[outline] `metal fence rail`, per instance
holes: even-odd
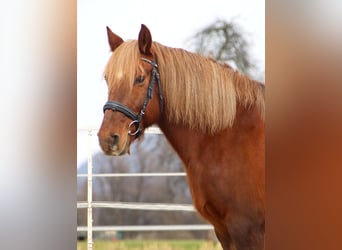
[[[92,177],[152,177],[171,176],[186,176],[186,173],[184,172],[171,172],[167,173],[108,173],[96,174],[92,174]],[[77,177],[86,177],[89,175],[87,174],[78,174]]]
[[[140,203],[130,202],[92,202],[92,207],[95,208],[112,208],[121,209],[142,210],[163,211],[187,211],[194,212],[195,210],[193,206],[191,205],[181,204],[177,204],[155,203],[144,203],[138,202]],[[86,208],[88,207],[88,203],[86,202],[78,202],[77,204],[77,208]]]

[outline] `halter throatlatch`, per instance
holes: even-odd
[[[149,101],[152,97],[155,82],[157,79],[158,87],[159,103],[161,113],[163,110],[163,100],[159,74],[158,69],[158,63],[145,58],[140,59],[152,65],[153,69],[152,70],[151,77],[148,88],[146,97],[143,104],[139,114],[136,113],[126,106],[118,102],[114,101],[107,101],[103,108],[103,112],[109,109],[115,111],[121,112],[133,121],[128,125],[128,134],[134,136],[138,137],[141,131],[142,131],[142,127],[141,122],[146,110]],[[132,133],[131,128],[134,124],[136,130]]]

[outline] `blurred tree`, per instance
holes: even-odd
[[[229,64],[236,67],[239,71],[249,74],[251,70],[255,67],[251,62],[248,52],[249,47],[247,42],[240,30],[242,29],[238,25],[233,22],[228,22],[224,20],[218,19],[198,32],[193,35],[189,40],[190,46],[193,51],[200,54],[211,57],[215,59]]]

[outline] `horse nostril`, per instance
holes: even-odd
[[[119,142],[120,136],[119,135],[115,133],[116,134],[113,134],[111,135],[113,143],[113,145],[117,145]]]

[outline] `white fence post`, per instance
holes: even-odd
[[[89,129],[88,132],[88,172],[87,199],[87,203],[88,207],[87,208],[87,232],[88,250],[92,250],[93,243],[92,236],[92,230],[93,232],[92,225],[93,221],[92,212],[92,129]]]

